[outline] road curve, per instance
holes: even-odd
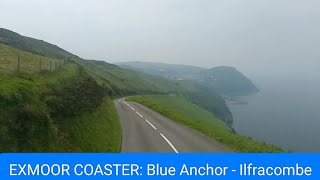
[[[173,152],[177,153],[182,152],[226,152],[230,151],[229,149],[215,141],[185,126],[179,124],[142,105],[134,102],[126,102],[123,98],[114,101],[116,109],[120,119],[122,130],[122,145],[121,152]]]

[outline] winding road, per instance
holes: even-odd
[[[173,152],[177,153],[182,152],[225,152],[229,151],[227,148],[215,141],[185,126],[179,124],[142,105],[134,102],[126,102],[124,98],[113,101],[120,118],[122,130],[122,152]]]

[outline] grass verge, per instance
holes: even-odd
[[[98,108],[91,112],[85,112],[80,115],[68,118],[63,119],[63,121],[59,121],[59,125],[60,129],[64,134],[65,138],[70,142],[71,146],[69,150],[79,152],[119,152],[121,144],[121,133],[120,124],[118,120],[118,116],[115,110],[112,99],[105,97],[103,103]]]

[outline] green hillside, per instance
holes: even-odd
[[[120,147],[120,127],[116,113],[113,107],[113,103],[111,99],[105,96],[105,92],[103,88],[96,83],[94,79],[90,77],[82,67],[74,63],[70,62],[64,65],[52,72],[46,71],[38,72],[40,58],[46,61],[54,60],[49,58],[33,54],[0,44],[0,56],[7,61],[0,64],[5,67],[0,70],[0,152],[37,152],[94,151],[98,152],[115,151],[119,151]],[[16,54],[21,54],[21,61],[28,61],[28,71],[18,73],[9,69],[11,63],[15,62]]]
[[[40,72],[40,62],[41,64],[41,71],[49,71],[50,69],[50,60],[52,63],[52,70],[55,70],[55,64],[58,60],[38,55],[33,54],[29,52],[24,51],[20,51],[14,48],[0,43],[0,72],[13,73],[17,72],[18,70],[18,61],[19,55],[21,60],[20,65],[20,72],[27,73],[36,73]]]
[[[238,135],[233,133],[229,127],[224,123],[207,111],[196,105],[191,103],[184,98],[179,96],[151,95],[153,96],[135,96],[127,98],[128,101],[134,101],[142,104],[148,107],[173,120],[185,125],[202,133],[226,145],[235,151],[242,152],[283,152],[283,150],[275,146],[267,144],[263,142],[256,142],[250,138]]]
[[[20,50],[26,51],[35,54],[58,59],[63,59],[67,57],[76,57],[76,56],[70,53],[55,45],[46,42],[42,40],[38,40],[33,38],[22,36],[19,34],[12,31],[6,29],[0,28],[0,43],[14,47]]]
[[[83,66],[101,85],[110,89],[113,95],[118,96],[122,96],[136,94],[144,94],[161,93],[165,93],[174,92],[178,89],[178,85],[172,82],[160,77],[148,75],[138,72],[124,69],[112,64],[107,63],[103,61],[87,60],[80,60],[76,61]]]
[[[97,81],[101,85],[108,89],[110,93],[117,96],[122,95],[134,94],[141,93],[168,92],[168,89],[175,89],[175,85],[164,79],[154,76],[147,76],[144,74],[126,70],[114,65],[112,65],[102,61],[84,60],[56,46],[44,41],[22,36],[20,34],[1,28],[0,29],[0,44],[1,46],[0,67],[7,66],[8,62],[12,65],[11,72],[16,68],[17,59],[18,55],[23,56],[23,54],[33,55],[31,59],[34,59],[35,66],[31,66],[40,69],[35,65],[40,63],[35,59],[41,59],[41,57],[46,57],[52,60],[59,59],[68,59],[79,65]],[[9,54],[3,51],[9,51],[14,48],[21,50],[19,53],[13,52]],[[21,63],[29,63],[29,58],[21,57]],[[47,67],[47,64],[42,65]],[[9,45],[7,47],[3,44]],[[35,56],[37,55],[43,55],[41,56]]]
[[[258,90],[251,80],[241,73],[236,69],[232,67],[220,66],[222,67],[217,67],[206,70],[202,72],[201,73],[201,79],[204,83],[203,84],[221,94],[230,95],[245,95],[249,94],[256,93]]]
[[[205,86],[203,84],[196,81],[186,80],[182,80],[184,81],[178,81],[175,83],[179,84],[180,90],[179,88],[179,93],[174,93],[177,95],[183,96],[191,102],[210,112],[225,122],[230,126],[231,126],[233,122],[233,118],[231,113],[228,107],[227,106],[225,101],[221,96]]]
[[[135,95],[140,94],[170,94],[181,95],[185,97],[192,102],[212,113],[224,121],[229,125],[231,125],[233,121],[232,115],[227,106],[223,98],[219,95],[215,93],[205,86],[198,82],[189,80],[181,81],[177,81],[165,79],[158,76],[149,75],[139,72],[123,69],[117,66],[109,64],[105,62],[101,61],[82,61],[82,65],[89,70],[90,74],[95,77],[102,85],[111,91],[113,95],[120,96]]]
[[[231,96],[236,95],[245,95],[249,94],[256,93],[258,90],[249,78],[248,78],[236,69],[232,67],[228,67],[224,66],[207,69],[194,66],[181,65],[161,63],[147,62],[140,62],[137,61],[133,62],[127,62],[117,63],[124,68],[162,77],[173,80],[191,80],[201,84],[207,87],[211,91],[218,93],[218,94]]]
[[[184,65],[171,64],[152,62],[145,62],[133,61],[131,62],[127,62],[117,63],[117,65],[126,69],[128,69],[149,74],[159,76],[170,79],[174,80],[181,79],[196,79],[195,75],[201,73],[205,68],[198,67],[194,66]]]
[[[183,95],[193,102],[218,116],[221,119],[231,124],[232,122],[232,116],[223,99],[218,95],[203,85],[196,82],[187,80],[188,81],[180,82],[174,81],[152,75],[147,75],[143,73],[130,70],[127,70],[115,65],[109,64],[103,61],[85,60],[78,57],[54,45],[45,42],[41,40],[25,37],[11,31],[4,29],[0,29],[0,42],[2,42],[18,48],[24,52],[26,51],[30,53],[43,55],[47,57],[52,57],[55,59],[67,59],[79,65],[100,85],[101,85],[109,96],[116,97],[139,94],[176,94]],[[16,63],[17,54],[12,54],[13,63]],[[189,72],[192,68],[194,72],[199,70],[197,68],[190,67]],[[40,62],[35,60],[35,65]],[[183,66],[181,70],[189,66]]]
[[[82,60],[78,61],[87,71],[90,74],[108,91],[110,95],[117,96],[121,96],[148,94],[171,94],[183,96],[195,104],[214,114],[229,125],[231,126],[233,121],[232,115],[227,106],[224,99],[219,95],[206,86],[199,82],[190,80],[175,81],[162,78],[158,76],[150,75],[135,71],[123,69],[118,66],[101,61],[94,61],[92,60],[88,61]]]

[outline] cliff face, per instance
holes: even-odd
[[[194,93],[189,93],[187,92],[183,94],[188,100],[206,110],[210,112],[220,119],[222,120],[230,127],[232,126],[233,120],[232,114],[229,109],[223,97],[216,93],[211,90],[211,89],[204,86],[199,83],[198,88],[198,92]]]

